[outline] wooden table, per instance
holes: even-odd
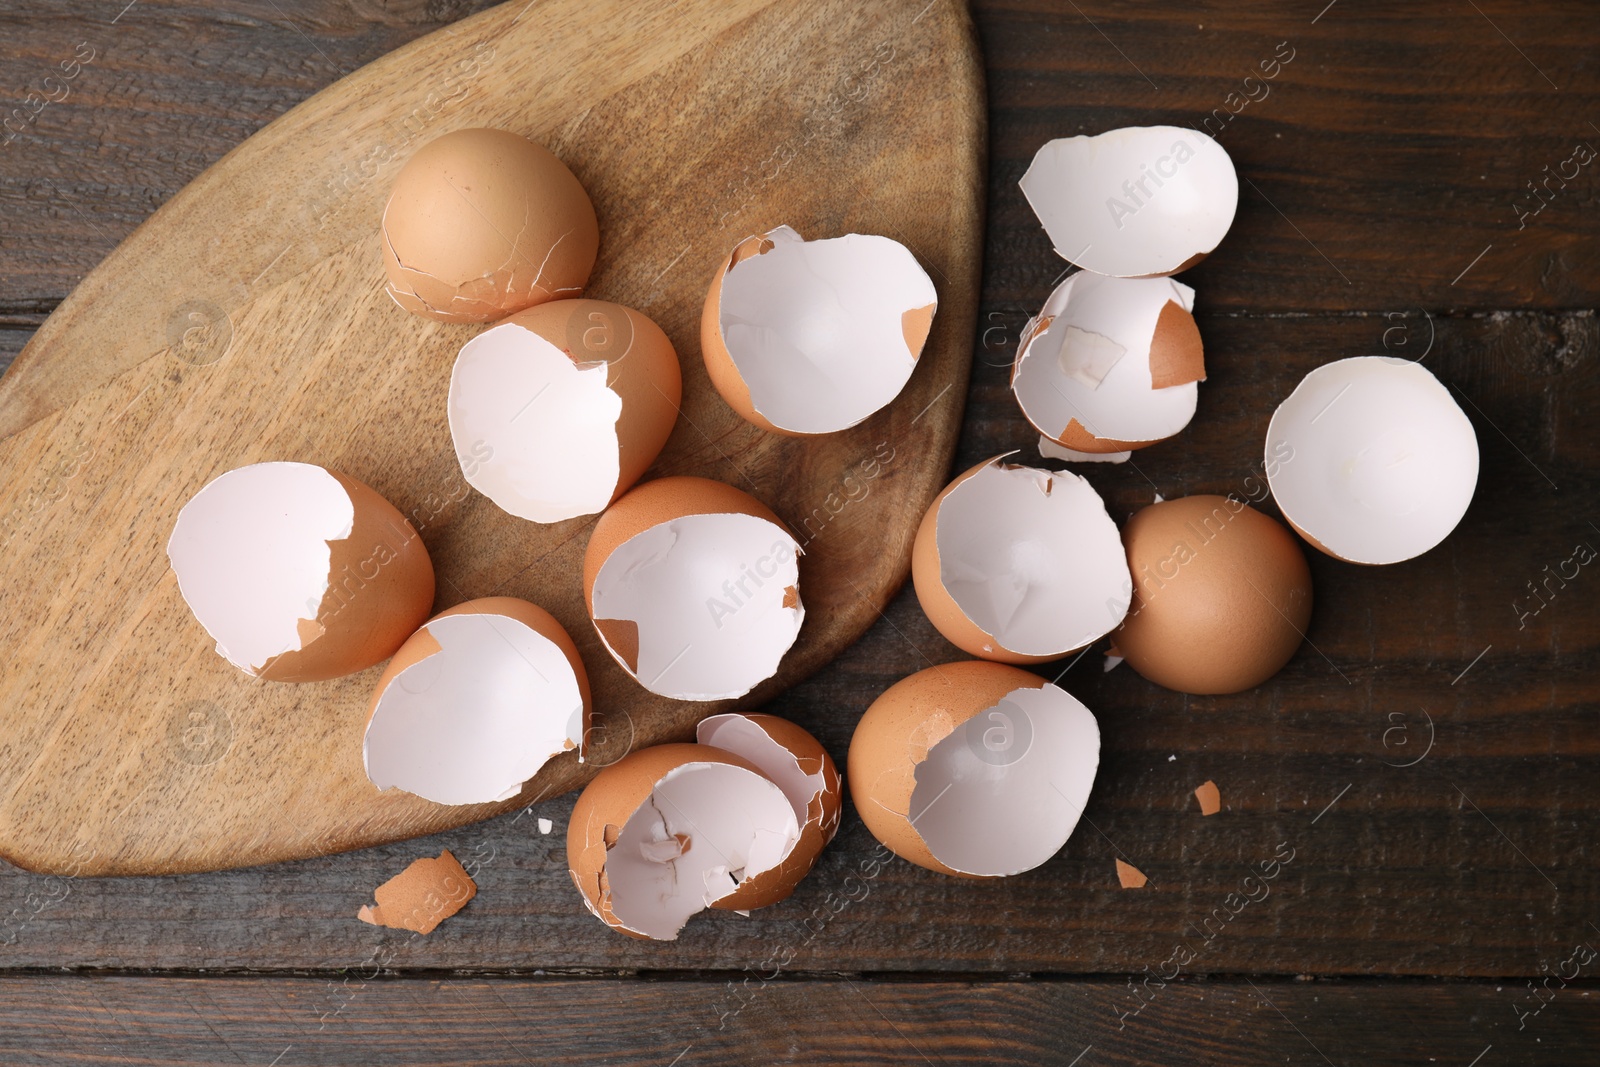
[[[992,155],[983,306],[958,468],[1032,441],[1006,387],[1018,330],[1062,269],[1015,184],[1043,140],[1112,126],[1210,120],[1243,178],[1238,220],[1219,253],[1190,273],[1211,374],[1190,430],[1123,467],[1089,472],[1119,521],[1157,494],[1245,491],[1273,405],[1311,368],[1337,357],[1386,353],[1425,359],[1474,421],[1483,477],[1466,520],[1441,548],[1406,565],[1360,569],[1311,554],[1318,601],[1307,644],[1283,673],[1254,694],[1190,699],[1101,668],[1098,652],[1047,671],[1099,713],[1107,749],[1085,823],[1056,859],[1022,877],[974,885],[894,862],[868,877],[875,844],[849,809],[838,840],[790,902],[760,913],[695,921],[676,944],[636,943],[586,915],[567,880],[562,836],[572,798],[424,840],[306,862],[201,876],[92,881],[0,871],[0,1064],[437,1064],[588,1063],[1447,1064],[1596,1063],[1600,1029],[1600,911],[1599,568],[1571,564],[1577,545],[1600,547],[1600,329],[1593,310],[1600,287],[1600,11],[1588,4],[1483,0],[1402,10],[1361,0],[1129,4],[983,1],[974,10],[988,64]],[[51,102],[0,151],[0,366],[115,242],[207,165],[291,104],[403,42],[487,5],[451,0],[184,3],[179,1],[0,3],[0,86],[8,112],[55,71]],[[841,758],[861,710],[899,676],[958,655],[927,623],[907,589],[862,642],[770,708],[806,724]],[[427,938],[363,926],[353,916],[373,888],[417,856],[448,847],[475,872],[480,894]],[[1293,853],[1265,899],[1237,906],[1246,869],[1286,849]],[[1208,778],[1221,786],[1222,813],[1202,819],[1191,791]],[[1149,874],[1144,890],[1117,888],[1116,857]],[[1195,957],[1168,981],[1177,944]]]

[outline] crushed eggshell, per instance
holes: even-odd
[[[1121,887],[1125,889],[1134,888],[1141,888],[1146,886],[1148,880],[1146,875],[1136,868],[1120,859],[1115,859],[1115,865],[1116,871]]]
[[[591,701],[587,675],[574,642],[552,615],[534,604],[507,596],[466,601],[430,619],[402,647],[379,678],[371,699],[362,756],[369,779],[380,789],[396,787],[443,805],[487,803],[513,798],[551,757],[583,746],[590,725]]]
[[[365,483],[314,464],[265,461],[228,471],[207,484],[180,510],[166,550],[182,596],[223,657],[249,675],[275,681],[327,680],[365,669],[392,655],[427,616],[435,593],[434,569],[420,537],[401,512]]]
[[[406,869],[377,888],[374,895],[377,904],[362,905],[357,915],[361,922],[424,934],[432,932],[441,922],[457,913],[476,896],[477,885],[449,850],[444,850],[435,858],[422,857],[412,862]]]
[[[1203,816],[1208,816],[1216,814],[1221,810],[1220,791],[1214,781],[1208,780],[1194,789],[1194,794],[1199,804]]]
[[[539,817],[537,821],[538,830],[541,835],[547,835],[552,832],[554,823],[549,818]]]
[[[743,240],[716,273],[704,304],[701,333],[703,357],[713,385],[735,411],[762,429],[790,435],[824,434],[854,426],[896,399],[910,378],[930,330],[938,299],[931,279],[906,247],[887,237],[858,234],[808,241],[788,226]]]

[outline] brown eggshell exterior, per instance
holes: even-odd
[[[1127,616],[1113,638],[1126,663],[1150,681],[1176,691],[1199,695],[1234,693],[1260,685],[1285,665],[1299,646],[1310,619],[1312,602],[1311,573],[1297,541],[1282,525],[1239,501],[1219,496],[1201,495],[1154,503],[1132,516],[1122,533],[1136,590]]]
[[[915,770],[932,748],[966,722],[1018,688],[1043,688],[1046,680],[1019,668],[986,661],[960,661],[924,669],[894,684],[872,703],[859,721],[851,741],[847,759],[847,778],[858,812],[875,838],[902,858],[933,871],[968,878],[980,877],[951,869],[935,858],[907,816],[915,783]]]
[[[602,889],[601,881],[608,851],[605,841],[605,827],[614,826],[619,832],[636,811],[644,804],[657,782],[677,767],[690,763],[724,763],[760,773],[749,761],[717,747],[688,743],[674,743],[640,749],[600,771],[577,798],[569,823],[567,842],[569,872],[579,892],[607,925],[633,937],[648,940],[648,936],[625,927],[612,910],[609,889]]]
[[[946,498],[957,486],[987,467],[999,463],[1013,452],[980,463],[959,476],[936,497],[920,523],[914,540],[912,566],[913,585],[919,602],[926,616],[946,639],[970,655],[1000,663],[1025,664],[1048,662],[1076,650],[1051,655],[1033,656],[1017,653],[1002,647],[999,642],[968,618],[943,584],[941,574],[942,565],[937,546],[937,524],[939,511]]]
[[[378,679],[369,702],[367,721],[368,727],[387,688],[401,672],[418,662],[441,651],[441,646],[426,628],[440,619],[454,615],[500,615],[520,622],[555,644],[571,665],[581,696],[583,711],[583,735],[585,746],[591,730],[592,702],[589,680],[576,644],[554,616],[544,609],[525,600],[504,596],[481,598],[464,602],[436,614],[413,633],[395,654]]]
[[[1150,343],[1149,364],[1153,388],[1165,388],[1200,381],[1206,377],[1201,336],[1192,314],[1174,300],[1169,300],[1162,308]]]
[[[714,903],[712,907],[724,910],[751,910],[777,903],[791,895],[800,881],[810,872],[824,847],[834,838],[839,825],[843,800],[842,779],[832,759],[818,740],[803,728],[788,720],[766,713],[750,713],[743,716],[761,728],[771,739],[791,753],[798,764],[819,764],[824,786],[811,800],[799,839],[782,864],[747,881],[732,894]]]
[[[677,421],[681,399],[681,370],[678,357],[669,339],[655,322],[636,310],[612,302],[584,299],[567,299],[544,302],[515,314],[506,321],[520,325],[566,353],[578,364],[603,360],[607,365],[607,384],[623,401],[616,427],[619,450],[619,475],[613,501],[633,486],[659,454]],[[572,348],[574,340],[581,340],[591,315],[605,316],[605,322],[620,314],[631,323],[631,345],[619,354]]]
[[[725,277],[734,266],[753,255],[763,254],[774,247],[773,241],[763,235],[753,235],[744,239],[735,247],[725,264],[719,267],[709,287],[702,314],[701,327],[702,355],[709,378],[717,391],[735,412],[747,421],[768,432],[795,437],[814,436],[784,429],[773,424],[755,409],[746,384],[734,363],[725,341],[720,324],[720,300]]]
[[[390,295],[407,310],[431,319],[460,323],[490,322],[557,296],[578,296],[587,283],[598,253],[599,231],[594,208],[585,190],[567,166],[548,149],[510,131],[480,128],[447,133],[420,148],[399,172],[383,216],[382,254]],[[510,262],[511,278],[456,300],[466,283],[497,273]],[[505,281],[521,282],[508,292]]]
[[[317,622],[323,631],[300,649],[275,656],[257,674],[265,680],[299,682],[325,680],[365,670],[394,654],[427,616],[435,596],[435,575],[425,545],[402,512],[360,480],[329,470],[352,500],[354,517],[350,537],[328,543],[331,551],[329,586],[319,607]],[[395,558],[380,564],[372,580],[360,576],[361,564],[372,559],[379,544],[385,545]],[[352,590],[345,581],[357,583]]]

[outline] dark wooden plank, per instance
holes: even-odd
[[[982,0],[974,5],[988,63],[993,161],[987,266],[992,297],[1038,304],[1061,266],[1015,185],[1033,152],[1049,138],[1137,123],[1210,123],[1247,177],[1235,230],[1216,256],[1188,276],[1211,308],[1251,309],[1582,307],[1595,302],[1600,265],[1596,162],[1564,167],[1571,180],[1552,179],[1549,204],[1522,228],[1517,205],[1537,206],[1527,185],[1562,167],[1580,142],[1600,148],[1600,70],[1590,61],[1600,10],[1582,0],[1553,0],[1531,9],[1515,0],[1490,0],[1449,13],[1344,1],[1319,16],[1315,0],[1292,10],[1270,0],[1188,4]],[[267,121],[340,75],[433,27],[487,5],[487,1],[350,5],[323,0],[286,7],[239,0],[214,5],[145,0],[111,24],[119,5],[73,0],[59,4],[8,4],[0,13],[6,108],[29,108],[27,93],[58,96],[0,154],[0,311],[49,310],[114,244],[200,170]],[[66,82],[59,68],[83,46],[95,56]]]
[[[11,978],[0,981],[0,1050],[11,1067],[111,1064],[434,1065],[611,1064],[647,1067],[808,1063],[850,1067],[887,1064],[1120,1065],[1203,1063],[1224,1067],[1264,1064],[1524,1065],[1590,1063],[1600,1031],[1600,998],[1592,981],[1565,986],[1552,980],[1541,1012],[1529,1015],[1532,994],[1521,985],[1232,981],[1171,983],[1150,989],[1141,1014],[1127,1014],[1135,995],[1125,987],[1101,982],[993,983],[747,980],[639,982],[567,980],[377,980],[354,975],[299,978]]]
[[[32,329],[13,329],[0,325],[0,374],[3,374],[32,335]]]
[[[1457,392],[1479,432],[1484,466],[1478,496],[1459,530],[1438,551],[1394,568],[1356,568],[1310,553],[1318,594],[1310,640],[1285,671],[1254,694],[1191,699],[1151,687],[1125,668],[1103,674],[1097,650],[1070,668],[1061,681],[1099,714],[1107,747],[1086,823],[1053,861],[1025,876],[984,883],[951,880],[900,862],[875,863],[875,845],[851,810],[839,839],[792,900],[746,919],[724,914],[695,920],[676,944],[641,943],[609,932],[584,911],[565,873],[563,836],[572,798],[420,841],[301,863],[196,877],[55,882],[9,870],[0,877],[5,967],[272,968],[357,966],[395,941],[353,918],[372,888],[419,855],[447,847],[478,870],[479,898],[429,938],[400,942],[391,966],[485,971],[742,969],[786,948],[800,970],[1136,975],[1168,958],[1177,938],[1195,943],[1191,973],[1537,975],[1581,940],[1600,945],[1595,819],[1600,815],[1599,741],[1591,727],[1600,695],[1600,620],[1589,567],[1530,615],[1526,588],[1585,541],[1600,548],[1592,412],[1600,409],[1600,331],[1592,314],[1511,314],[1436,319],[1418,317],[1202,317],[1211,356],[1198,419],[1180,439],[1144,451],[1129,466],[1088,469],[1119,519],[1160,493],[1253,492],[1249,481],[1272,406],[1308,369],[1334,357],[1385,350],[1418,354]],[[957,655],[929,626],[908,590],[866,637],[829,668],[769,706],[813,729],[839,759],[865,705],[900,676]],[[975,371],[959,465],[1033,443],[1005,388],[1006,341],[997,333]],[[1205,920],[1282,841],[1295,855],[1270,892],[1215,932]],[[1221,785],[1224,813],[1202,819],[1189,792],[1208,777]],[[1151,875],[1146,890],[1118,890],[1112,863],[1120,855]],[[847,505],[817,536],[869,537]],[[1016,309],[992,304],[996,328],[1021,324]],[[885,443],[901,455],[919,446],[911,436]],[[1421,764],[1404,769],[1425,747],[1432,719],[1435,743]]]

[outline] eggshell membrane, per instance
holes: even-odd
[[[1084,479],[1069,472],[1055,472],[1004,463],[1004,455],[979,464],[960,475],[936,497],[919,526],[913,545],[912,574],[916,594],[925,614],[945,638],[967,653],[993,661],[1021,664],[1047,662],[1080,649],[1116,627],[1126,609],[1126,590],[1128,583],[1116,529],[1099,498]],[[1108,570],[1100,591],[1084,595],[1090,614],[1105,610],[1103,630],[1098,623],[1080,630],[1081,641],[1068,647],[1033,654],[1005,646],[998,635],[989,633],[962,607],[947,585],[948,552],[941,550],[941,518],[951,496],[973,477],[992,471],[1018,471],[1053,489],[1058,486],[1076,494],[1087,493],[1082,506],[1100,505],[1078,529],[1081,545],[1097,538]],[[1019,532],[1010,523],[995,523],[996,535],[979,550],[986,553],[991,543],[996,561],[1007,548],[1000,541]],[[1070,555],[1059,545],[1057,555],[1063,559]],[[1069,554],[1080,558],[1087,553],[1079,550]],[[1111,598],[1121,598],[1115,607],[1108,603]]]
[[[428,318],[457,323],[491,322],[545,300],[579,295],[587,283],[598,251],[599,225],[590,198],[567,166],[546,148],[510,131],[481,128],[452,131],[429,142],[415,153],[398,174],[383,215],[382,250],[389,294],[400,307]]]
[[[248,674],[268,680],[299,682],[331,679],[366,669],[393,654],[428,614],[435,592],[433,566],[421,538],[400,511],[362,481],[315,465],[298,463],[262,463],[232,470],[208,483],[181,511],[167,549],[182,592],[187,565],[179,559],[219,539],[215,520],[201,518],[209,503],[226,502],[235,519],[260,537],[269,527],[264,524],[308,505],[318,478],[330,478],[337,488],[323,483],[323,495],[343,493],[351,510],[344,536],[324,541],[328,567],[320,592],[306,588],[318,603],[314,619],[298,618],[294,623],[300,647],[269,656],[258,664],[241,664],[224,651],[225,639],[211,628],[222,625],[219,612],[234,612],[263,574],[271,574],[274,594],[280,595],[288,588],[281,570],[272,570],[270,554],[228,563],[223,581],[230,592],[205,594],[195,587],[183,593],[194,611],[193,598],[212,603],[195,614],[217,642],[219,652]],[[301,488],[272,504],[263,499],[270,484],[304,479]],[[236,513],[250,506],[268,509],[256,518]],[[189,510],[209,492],[223,494]],[[277,544],[246,551],[275,552]],[[231,544],[233,537],[221,533],[220,539]],[[196,575],[191,581],[210,583]],[[314,554],[323,550],[305,545]]]
[[[963,877],[1000,877],[1039,865],[1061,848],[1080,819],[1098,766],[1099,734],[1093,715],[1066,692],[1019,668],[983,661],[964,661],[928,668],[899,681],[876,699],[858,723],[848,753],[847,774],[858,812],[875,837],[902,858],[932,870]],[[976,749],[989,745],[989,732],[1005,726],[1013,731],[1002,736],[1027,745],[1006,763],[984,759]],[[986,856],[997,846],[1011,853],[1004,870],[974,870]]]
[[[1230,157],[1215,140],[1195,129],[1168,126],[1118,128],[1098,135],[1053,139],[1039,149],[1019,185],[1061,257],[1102,275],[1144,278],[1170,275],[1191,268],[1216,248],[1231,226],[1238,203],[1238,177]]]
[[[471,615],[497,617],[520,624],[552,644],[570,667],[581,705],[578,743],[567,740],[565,749],[582,748],[591,728],[592,698],[586,671],[576,645],[560,623],[546,610],[525,600],[511,597],[488,597],[463,602],[432,617],[407,640],[381,674],[369,702],[363,757],[371,776],[369,747],[373,725],[386,692],[402,673],[432,656],[445,652],[429,628],[448,618]],[[546,760],[532,767],[515,782],[506,782],[492,795],[475,796],[469,799],[435,800],[440,803],[486,803],[515,796],[525,782],[536,774]],[[497,633],[491,640],[503,642],[507,648],[514,648],[505,637]],[[564,719],[570,713],[564,707],[558,710]],[[407,787],[397,782],[390,784],[403,789]]]
[[[758,799],[765,819],[791,828],[795,839],[800,833],[788,797],[749,760],[726,750],[706,745],[677,743],[644,748],[603,769],[580,794],[570,820],[567,841],[569,873],[590,911],[612,928],[644,940],[653,935],[630,925],[617,912],[618,904],[607,868],[612,849],[624,844],[629,822],[650,802],[656,787],[671,775],[686,768],[727,767],[745,771],[751,778],[732,777],[723,784],[745,790],[744,800]],[[770,867],[749,871],[739,886],[729,885],[727,894],[737,892]],[[726,855],[734,841],[712,842],[712,848]],[[729,787],[724,807],[738,807]],[[657,938],[674,939],[677,929]],[[692,852],[694,829],[690,827],[691,847],[684,855]],[[633,920],[640,926],[647,925],[637,917]],[[773,867],[781,857],[773,856]],[[707,899],[702,906],[717,902]]]
[[[908,381],[930,331],[938,300],[932,283],[910,252],[890,238],[852,233],[844,237],[807,242],[788,226],[780,226],[764,234],[750,236],[738,243],[711,282],[703,308],[701,324],[702,353],[710,379],[721,396],[743,418],[768,432],[801,437],[833,432],[856,425],[892,401]],[[875,255],[894,263],[910,281],[901,287],[918,293],[916,302],[900,312],[899,333],[909,357],[899,369],[904,372],[891,392],[882,382],[874,393],[875,406],[854,405],[846,416],[827,426],[806,428],[795,425],[796,418],[776,418],[773,412],[761,410],[752,397],[750,385],[730,349],[722,310],[728,277],[739,264],[782,248],[781,255],[797,254],[797,245],[849,249],[854,241],[860,256]],[[784,390],[775,383],[769,387],[768,407],[793,402],[797,390]],[[773,376],[773,365],[784,366],[790,361],[768,361],[769,365],[753,364],[750,372]],[[884,359],[897,346],[885,346]],[[853,332],[860,332],[859,318]],[[834,395],[845,395],[842,387]]]
[[[604,301],[580,299],[549,301],[520,312],[466,343],[453,369],[449,400],[450,425],[457,456],[467,481],[508,513],[537,522],[557,522],[601,511],[635,483],[662,450],[678,417],[682,374],[670,340],[651,319],[632,309]]]
[[[1472,425],[1443,384],[1416,362],[1389,357],[1357,357],[1335,361],[1311,371],[1277,409],[1268,427],[1266,456],[1290,456],[1289,460],[1268,463],[1267,472],[1273,495],[1287,522],[1316,548],[1343,561],[1373,565],[1401,562],[1432,550],[1452,532],[1472,502],[1479,470],[1479,447]]]
[[[1180,432],[1194,416],[1198,382],[1205,377],[1202,342],[1192,313],[1194,290],[1168,278],[1114,278],[1081,271],[1070,276],[1053,291],[1039,315],[1024,327],[1011,379],[1012,389],[1025,416],[1046,438],[1069,449],[1085,453],[1112,454],[1141,449]]]
[[[743,756],[782,788],[794,807],[802,834],[780,866],[752,878],[732,894],[713,903],[713,907],[729,910],[747,910],[768,906],[788,897],[817,861],[823,848],[834,838],[839,825],[843,796],[841,778],[830,756],[816,738],[792,721],[764,713],[730,713],[708,717],[697,726],[697,741]]]
[[[1312,594],[1310,570],[1295,537],[1280,524],[1238,500],[1221,496],[1199,495],[1151,504],[1132,516],[1122,534],[1135,584],[1134,602],[1114,639],[1121,655],[1141,676],[1166,688],[1197,695],[1234,693],[1259,686],[1284,666],[1299,647],[1311,616]]]

